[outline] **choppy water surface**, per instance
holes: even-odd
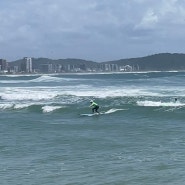
[[[0,76],[0,156],[1,162],[0,175],[1,185],[24,184],[30,185],[37,184],[72,184],[76,185],[80,184],[91,184],[95,185],[106,184],[123,184],[136,185],[151,184],[162,185],[166,184],[171,185],[177,184],[182,185],[185,180],[184,160],[185,156],[185,88],[184,84],[185,76],[185,72],[159,72],[151,73],[142,73],[104,74],[86,74],[50,75]],[[101,115],[87,116],[81,114],[90,114],[89,101],[93,98],[100,106]]]

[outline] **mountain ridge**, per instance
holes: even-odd
[[[71,58],[63,59],[59,59],[39,58],[32,58],[33,64],[33,68],[40,68],[38,67],[45,64],[62,65],[70,65],[79,66],[85,69],[86,68],[98,68],[102,65],[105,65],[110,64],[119,66],[119,67],[128,65],[130,66],[134,66],[139,71],[159,71],[180,70],[185,70],[185,54],[181,53],[157,53],[159,54],[155,54],[142,57],[131,58],[115,60],[108,61],[102,62],[97,62],[88,60]],[[14,66],[16,65],[20,66],[24,59],[20,59],[15,61],[9,62],[10,66]]]

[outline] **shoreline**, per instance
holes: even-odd
[[[178,70],[180,71],[174,70],[170,70],[172,71],[139,71],[123,72],[80,72],[72,73],[74,72],[69,73],[65,72],[66,73],[13,73],[15,74],[7,73],[0,73],[0,76],[30,76],[45,75],[88,75],[103,74],[132,74],[137,73],[135,74],[139,73],[137,74],[146,73],[172,73],[185,72],[185,70]]]

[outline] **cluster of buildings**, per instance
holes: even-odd
[[[88,64],[77,64],[73,65],[69,63],[64,65],[65,64],[47,63],[41,63],[37,62],[34,67],[32,58],[28,57],[24,57],[19,63],[9,62],[3,59],[0,59],[0,74],[7,74],[5,73],[14,74],[19,74],[42,73],[67,73],[72,72],[70,73],[81,72],[121,72],[132,71],[136,71],[136,68],[129,65],[123,66],[119,66],[118,64],[100,63],[95,63],[96,65],[89,67]]]
[[[6,60],[2,59],[0,59],[0,71],[1,73],[5,73],[9,72],[7,71],[8,67],[8,64]]]
[[[0,74],[13,73],[13,74],[22,72],[27,73],[33,73],[32,58],[25,57],[23,61],[20,66],[14,66],[12,67],[9,62],[8,62],[4,59],[0,59]]]

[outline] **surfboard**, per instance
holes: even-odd
[[[79,114],[82,116],[89,116],[89,117],[93,116],[97,116],[101,114],[102,113],[92,113],[90,114]]]
[[[127,109],[117,109],[114,108],[110,109],[110,110],[98,113],[84,114],[79,114],[82,116],[89,116],[87,117],[96,116],[103,115],[110,114],[114,113],[118,111],[129,110]]]

